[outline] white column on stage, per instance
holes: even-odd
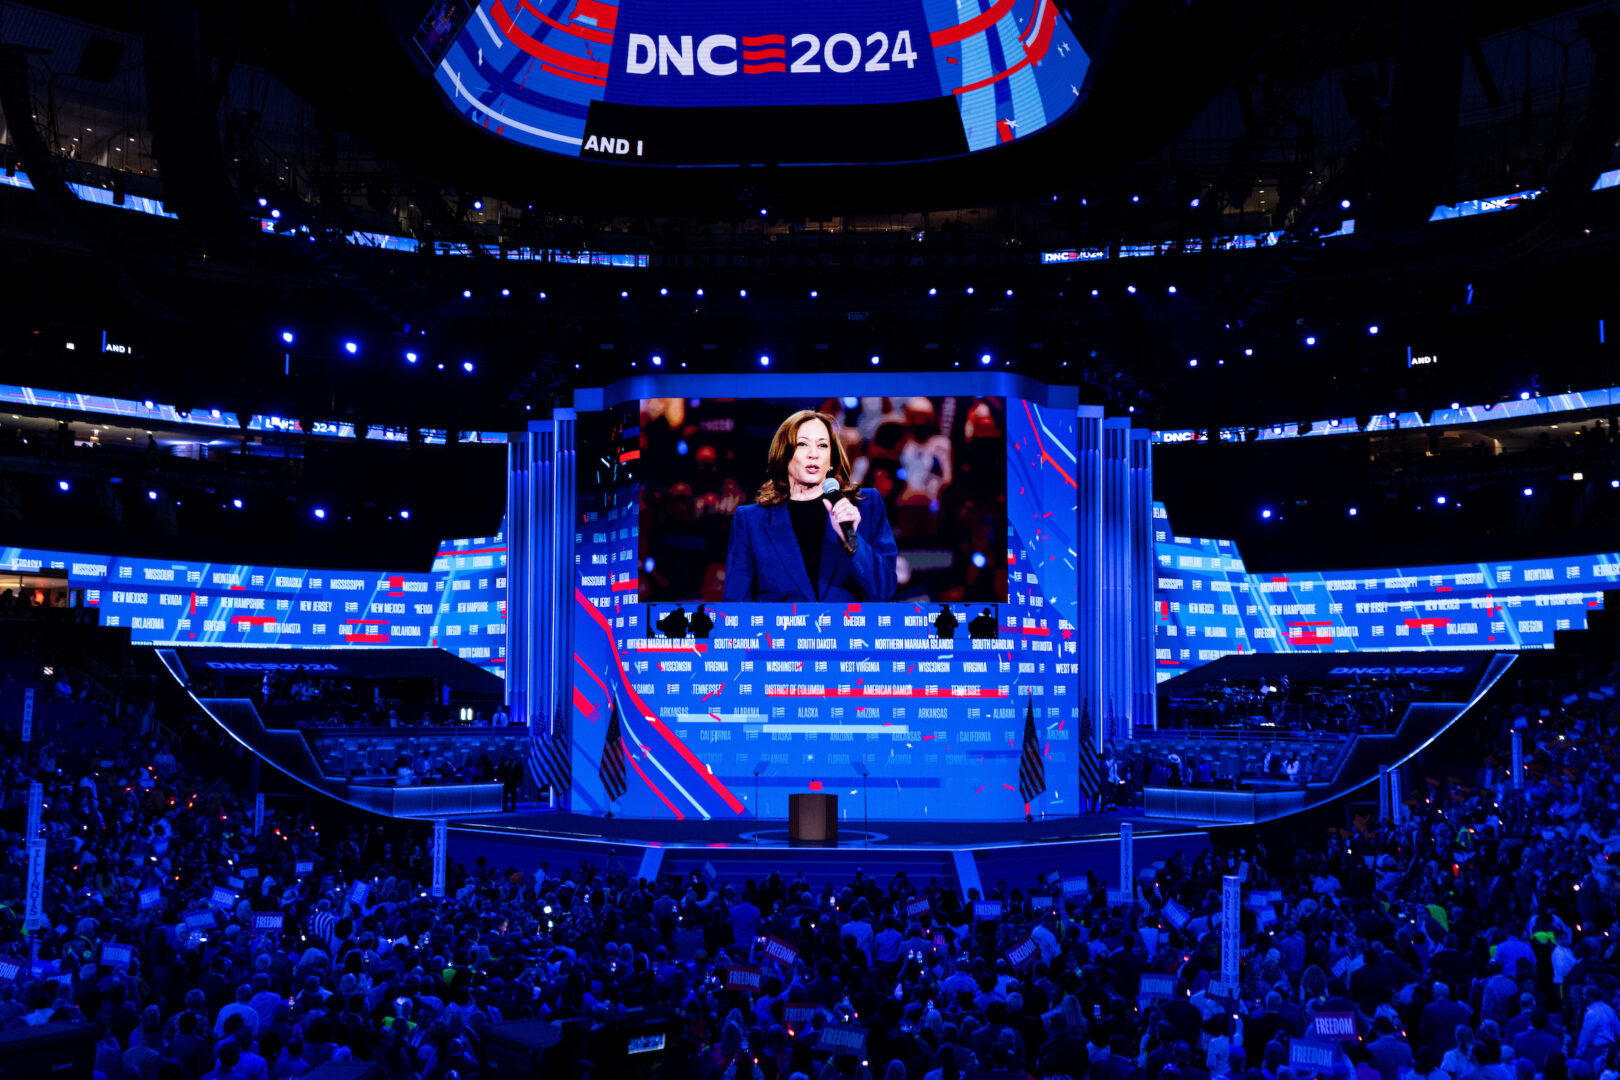
[[[1103,679],[1104,657],[1103,583],[1104,575],[1104,461],[1103,457],[1104,411],[1099,405],[1077,407],[1075,482],[1076,513],[1075,552],[1077,600],[1076,655],[1077,704],[1089,710],[1094,748],[1101,753],[1106,715],[1106,699]]]
[[[1408,810],[1405,803],[1404,794],[1404,779],[1402,767],[1398,765],[1388,769],[1389,797],[1390,801],[1391,819],[1396,825],[1405,825],[1408,819]]]
[[[1110,740],[1124,738],[1129,726],[1127,719],[1132,703],[1131,665],[1134,660],[1131,573],[1132,569],[1131,490],[1129,462],[1131,420],[1126,416],[1105,419],[1103,429],[1104,506],[1103,511],[1103,592],[1102,723]]]
[[[1156,672],[1154,595],[1157,583],[1157,561],[1155,557],[1155,511],[1152,475],[1152,431],[1146,428],[1133,428],[1130,433],[1130,546],[1131,552],[1130,611],[1133,622],[1132,634],[1131,695],[1125,709],[1128,734],[1138,727],[1154,730],[1157,726],[1157,676]]]
[[[1390,768],[1381,764],[1378,768],[1378,817],[1381,822],[1392,822],[1390,782]]]

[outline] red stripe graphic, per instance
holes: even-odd
[[[519,28],[500,0],[495,0],[490,9],[490,15],[500,29],[519,48],[545,62],[594,79],[606,79],[609,65],[580,58],[553,48],[537,40]]]
[[[704,643],[692,642],[684,645],[652,645],[633,647],[630,651],[638,653],[658,652],[662,653],[683,652],[692,652],[703,653],[707,651],[708,646]]]
[[[744,60],[752,61],[774,59],[785,59],[786,54],[785,49],[775,48],[773,49],[745,50],[742,54]]]
[[[576,603],[584,608],[605,636],[624,683],[625,691],[631,702],[647,720],[652,727],[721,798],[738,815],[744,814],[744,807],[737,799],[654,714],[624,675],[624,665],[610,626],[604,617],[581,591],[576,588]]]
[[[1407,627],[1416,628],[1423,627],[1438,628],[1443,627],[1449,624],[1450,618],[1439,617],[1437,618],[1407,619],[1403,621]]]
[[[344,635],[344,641],[351,643],[371,643],[386,644],[391,640],[387,633],[361,633]]]
[[[744,74],[779,73],[785,73],[787,69],[785,63],[744,64],[742,69]]]
[[[627,752],[626,760],[653,792],[675,816],[679,820],[684,820],[684,815],[675,805],[647,776],[631,756]]]
[[[594,723],[594,715],[596,707],[583,693],[578,687],[573,687],[573,703],[578,710]]]
[[[558,68],[542,61],[541,67],[543,72],[555,75],[575,81],[595,86],[606,86],[606,80],[594,78]]]
[[[1014,137],[1013,131],[1009,121],[1005,119],[997,120],[997,127],[1000,137],[1000,141],[1004,143],[1012,141]]]
[[[612,44],[612,34],[587,25],[568,25],[557,21],[536,9],[525,0],[519,4],[520,10],[526,10],[536,15],[539,20],[549,26],[577,37],[606,44]]]
[[[786,45],[785,35],[779,35],[747,36],[741,37],[742,45],[747,48],[770,45]]]
[[[1026,54],[1024,58],[1010,68],[970,85],[958,89],[954,92],[959,95],[979,89],[1005,79],[1024,67],[1042,60],[1050,45],[1055,24],[1055,5],[1048,3],[1041,6],[1040,23],[1034,41],[1025,47]]]
[[[234,623],[243,623],[253,625],[266,625],[273,624],[277,621],[275,616],[233,615],[230,620]]]
[[[611,696],[607,686],[603,680],[575,653],[574,658],[590,677],[594,680],[604,693]]]
[[[436,553],[436,558],[460,555],[491,553],[505,553],[508,549],[505,547],[492,547],[487,548],[452,550],[440,551]]]
[[[1026,400],[1023,404],[1026,415],[1035,438],[1041,461],[1052,465],[1055,470],[1066,480],[1071,487],[1076,487],[1076,481],[1045,451],[1038,427],[1035,422]]]
[[[932,46],[936,48],[957,42],[990,28],[1013,8],[1013,0],[999,0],[991,9],[963,23],[932,33],[930,38]]]
[[[617,592],[622,591],[637,591],[639,588],[639,579],[630,579],[623,581],[616,581],[611,583],[611,591]]]
[[[640,449],[626,451],[620,454],[619,459],[620,463],[631,461],[638,460],[640,456]]]
[[[616,6],[600,2],[600,0],[578,0],[571,18],[577,20],[584,18],[593,19],[596,25],[603,29],[611,32],[615,29],[618,10]]]

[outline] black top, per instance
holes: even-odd
[[[819,592],[820,586],[819,578],[820,560],[828,518],[826,507],[822,498],[800,501],[790,500],[786,503],[806,571],[813,591]]]

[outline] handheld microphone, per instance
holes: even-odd
[[[852,522],[842,522],[841,527],[841,535],[842,543],[847,553],[853,555],[855,551],[856,544],[855,527]],[[839,494],[842,489],[837,480],[830,477],[824,480],[821,490],[825,501],[830,504]]]

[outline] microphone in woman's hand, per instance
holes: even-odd
[[[853,555],[855,551],[856,540],[855,535],[855,525],[851,522],[846,521],[841,523],[841,530],[842,542],[846,552]],[[823,481],[821,490],[826,503],[831,507],[842,488],[836,479],[829,477]]]

